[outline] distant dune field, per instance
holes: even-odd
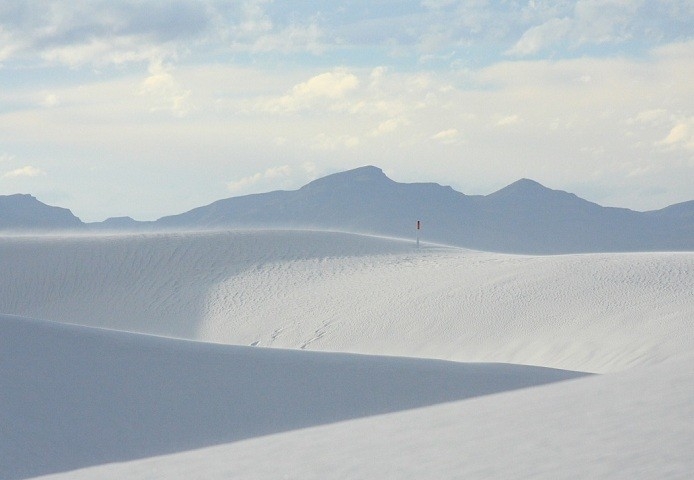
[[[15,238],[0,238],[0,260],[4,274],[0,279],[0,303],[3,313],[85,325],[230,344],[423,357],[463,361],[508,362],[594,372],[605,372],[662,361],[692,349],[689,320],[694,318],[694,253],[647,253],[522,256],[487,253],[429,245],[416,248],[414,242],[337,233],[294,231],[244,231],[195,234],[156,234]]]

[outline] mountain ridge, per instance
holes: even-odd
[[[41,202],[31,194],[13,194],[0,197],[0,230],[15,230],[20,232],[35,229],[37,224],[44,229],[69,229],[82,227],[83,222],[68,209],[60,207],[50,206]]]
[[[179,214],[162,217],[152,222],[138,222],[128,218],[117,218],[94,224],[84,224],[66,209],[59,209],[64,217],[69,213],[74,218],[69,222],[63,217],[63,228],[102,231],[252,228],[289,228],[333,230],[408,238],[419,236],[421,240],[481,250],[525,254],[554,254],[623,251],[694,251],[694,200],[647,212],[639,212],[622,208],[604,207],[567,192],[548,188],[533,180],[524,178],[488,195],[468,195],[435,183],[400,183],[392,180],[380,168],[370,165],[318,178],[296,190],[280,190],[223,199]],[[6,217],[0,201],[0,230],[9,229],[1,220]],[[55,225],[44,226],[39,222],[36,228],[56,229]],[[417,221],[421,222],[422,230],[415,231]]]

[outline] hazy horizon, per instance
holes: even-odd
[[[103,223],[108,221],[129,220],[133,220],[138,223],[154,222],[168,216],[176,216],[197,208],[210,206],[209,204],[201,205],[196,205],[185,211],[175,212],[160,217],[154,218],[141,219],[127,213],[119,216],[109,217],[97,220],[86,220],[76,215],[72,208],[68,205],[58,204],[50,204],[44,201],[36,195],[30,192],[18,192],[14,194],[9,194],[6,196],[19,195],[28,195],[35,198],[40,202],[52,207],[57,207],[69,210],[80,220],[86,224],[94,224]],[[534,179],[522,178],[516,180],[493,191],[474,194],[470,194],[466,192],[458,192],[465,195],[472,196],[486,196],[491,195],[512,185],[524,181],[536,182]],[[225,197],[212,200],[211,203],[232,198],[258,194],[271,193],[279,190],[268,190],[246,194],[242,193],[236,194],[230,194]],[[295,188],[278,189],[282,191],[295,191],[300,189],[306,185],[301,185]],[[366,168],[374,168],[381,170],[380,168],[374,165],[364,165],[355,169]],[[603,207],[612,207],[609,205],[602,205],[588,198],[580,198],[599,205]],[[549,190],[559,190],[547,185],[539,184],[543,187]],[[265,227],[259,226],[261,228],[279,228],[277,225],[271,224]],[[125,231],[123,225],[119,225],[115,231]],[[350,171],[343,171],[327,174],[326,176],[342,173],[346,173]],[[433,183],[424,181],[410,182],[416,184]],[[656,211],[661,209],[653,210],[634,211],[639,212]],[[677,204],[664,205],[662,208],[666,208]],[[686,203],[694,199],[689,199],[679,203]],[[450,186],[445,184],[436,184],[445,187]],[[284,228],[293,228],[290,224]],[[573,194],[575,192],[565,192]],[[64,233],[69,233],[69,230]]]

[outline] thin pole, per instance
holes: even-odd
[[[417,223],[416,227],[417,231],[416,242],[417,247],[419,248],[420,244],[420,240],[419,235],[421,228],[421,224],[420,220],[417,220]]]

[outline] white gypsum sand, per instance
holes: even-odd
[[[0,394],[2,438],[0,445],[0,465],[3,479],[17,478],[174,452],[319,425],[582,377],[583,373],[508,364],[473,364],[395,357],[381,357],[207,344],[12,317],[0,315]]]
[[[120,464],[108,465],[47,477],[52,480],[144,480],[153,478],[221,480],[231,478],[258,480],[289,479],[423,479],[569,479],[606,478],[618,480],[655,479],[688,480],[694,468],[694,457],[690,454],[694,431],[691,420],[694,415],[694,357],[631,370],[423,408],[284,433],[215,447]]]
[[[4,313],[44,319],[222,343],[435,358],[460,361],[507,362],[603,373],[666,360],[692,349],[688,320],[694,317],[694,253],[627,253],[548,256],[515,256],[433,246],[414,247],[412,242],[326,232],[239,232],[80,237],[0,238],[0,260],[4,274],[0,279],[0,302]]]
[[[687,452],[694,439],[691,422],[694,395],[692,378],[694,253],[593,254],[554,256],[514,256],[429,245],[416,249],[414,242],[328,232],[249,231],[199,233],[21,237],[0,237],[0,313],[77,324],[69,326],[4,316],[0,357],[0,420],[7,440],[0,447],[0,477],[17,478],[231,442],[227,445],[71,472],[61,478],[367,478],[460,478],[582,478],[594,476],[617,478],[684,478],[694,468]],[[78,324],[213,342],[335,352],[325,353],[217,345],[81,328]],[[451,363],[409,358],[361,357],[336,352],[351,352],[476,362],[502,362],[565,369],[561,371],[514,365]],[[574,377],[570,371],[612,373],[516,391],[510,389]]]

